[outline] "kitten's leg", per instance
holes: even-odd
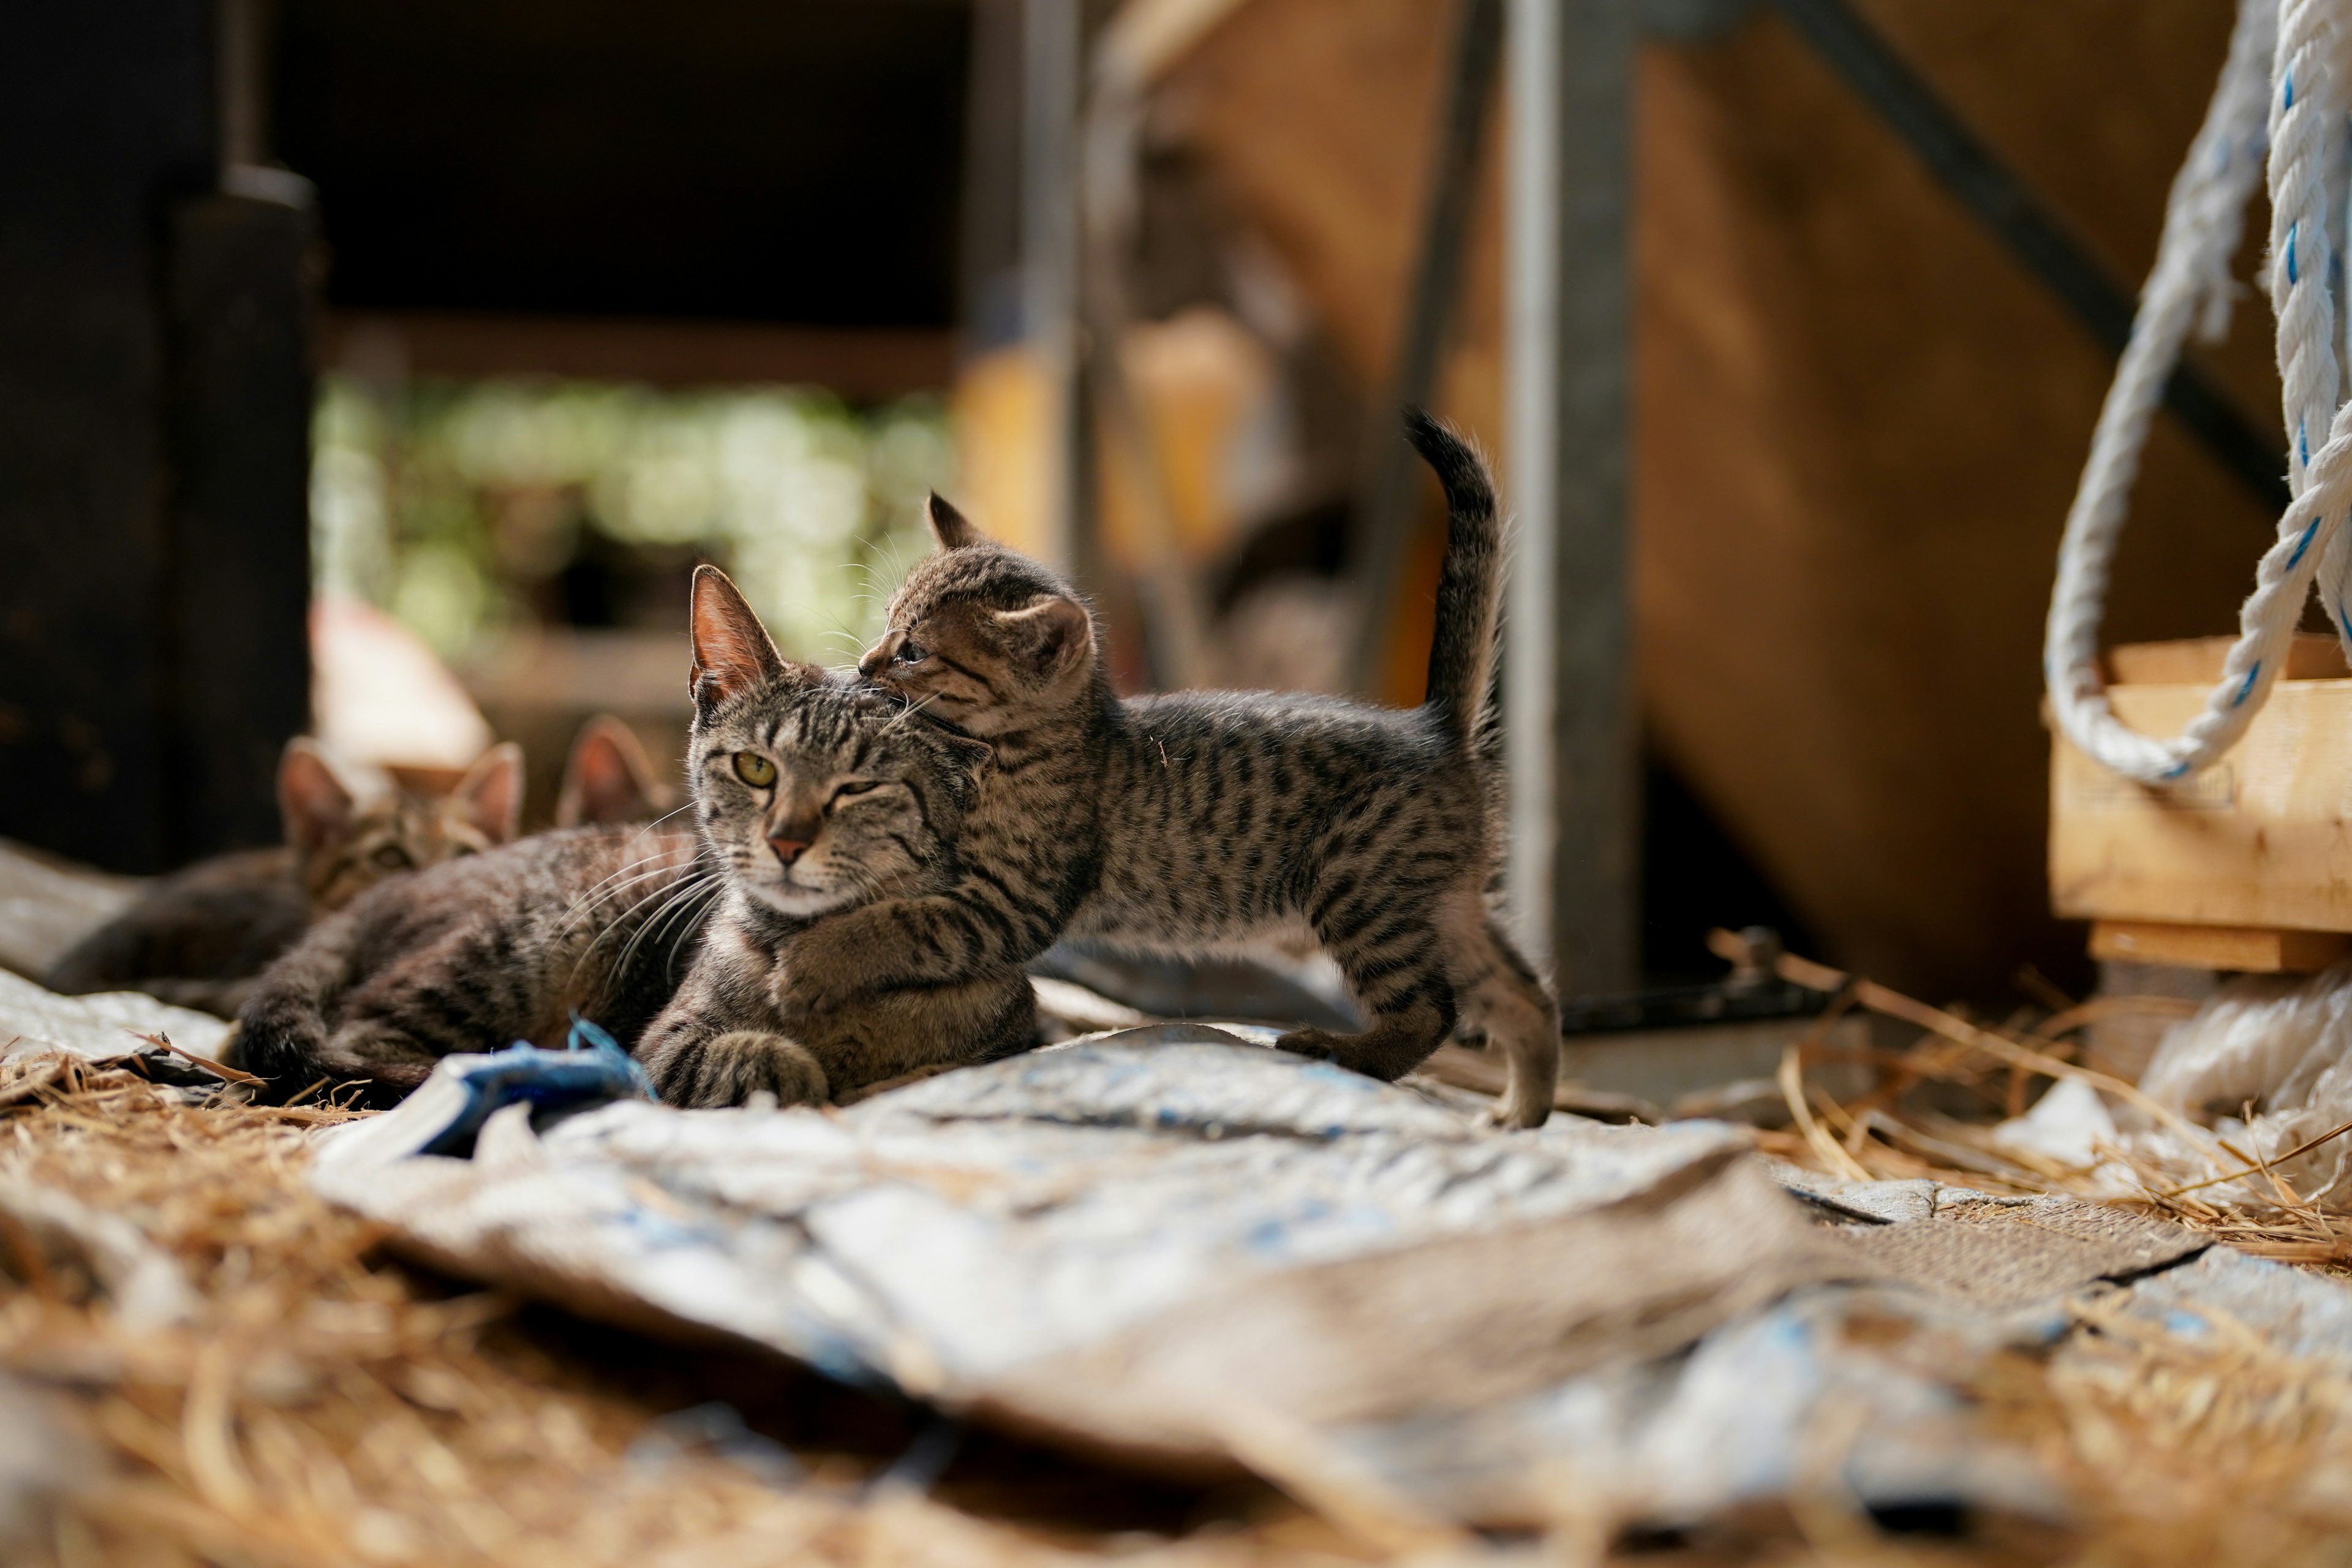
[[[758,1092],[772,1093],[781,1104],[823,1104],[829,1097],[828,1077],[814,1054],[800,1043],[781,1035],[750,1030],[734,1030],[719,1034],[694,1048],[673,1056],[656,1076],[657,1091],[665,1103],[683,1107],[730,1107],[742,1105]]]
[[[1355,1036],[1315,1027],[1293,1031],[1276,1042],[1285,1050],[1326,1059],[1383,1081],[1392,1081],[1421,1064],[1444,1040],[1455,1018],[1454,994],[1446,974],[1444,936],[1432,920],[1444,895],[1441,889],[1384,881],[1368,868],[1361,876],[1335,875],[1336,893],[1327,891],[1308,912],[1311,926],[1341,969],[1371,1026]]]
[[[963,984],[892,990],[859,999],[795,1026],[795,1032],[821,1065],[832,1092],[836,1096],[929,1066],[955,1066],[996,1059],[1031,1047],[1035,1042],[1034,993],[1024,973],[1002,967]]]
[[[1449,974],[1465,1017],[1480,1026],[1490,1047],[1500,1047],[1509,1075],[1504,1098],[1494,1113],[1501,1125],[1522,1128],[1541,1126],[1551,1110],[1560,1057],[1559,1008],[1535,972],[1497,923],[1483,900],[1465,894],[1451,901],[1442,919],[1447,940]]]
[[[353,1102],[363,1107],[383,1109],[397,1103],[425,1080],[443,1054],[394,1026],[374,1018],[350,1022],[334,1030],[316,1065],[321,1075],[332,1080],[327,1092],[333,1093],[333,1086],[354,1083],[365,1085]],[[282,1087],[296,1094],[307,1086],[289,1083]]]
[[[646,1030],[633,1049],[664,1103],[686,1107],[734,1107],[764,1089],[784,1104],[818,1104],[827,1098],[830,1087],[824,1068],[804,1046],[771,1027],[744,1027],[744,1024],[772,1025],[774,1016],[755,985],[727,974],[725,963],[708,954],[689,973],[678,994]]]
[[[1057,931],[1044,911],[1013,905],[1000,892],[961,884],[952,893],[887,900],[828,915],[793,938],[789,990],[778,998],[787,1022],[795,1026],[885,991],[911,987],[962,984],[994,969],[1023,963],[1049,945]]]

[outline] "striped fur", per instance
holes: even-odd
[[[929,1061],[940,1017],[989,1052],[1027,1045],[1034,1030],[1025,980],[877,1002],[834,1020],[801,1020],[787,1037],[783,1002],[794,940],[838,909],[939,883],[983,749],[908,720],[900,701],[820,670],[774,662],[748,680],[704,692],[693,733],[694,826],[588,826],[549,833],[376,889],[318,927],[268,972],[239,1018],[242,1062],[288,1094],[319,1081],[364,1081],[362,1103],[388,1103],[406,1094],[444,1054],[495,1048],[515,1039],[557,1044],[575,1010],[634,1046],[666,1099],[688,1105],[733,1104],[763,1089],[789,1100],[817,1100]],[[785,863],[769,847],[782,824],[804,824],[807,844]],[[773,783],[755,789],[737,769],[743,752],[772,764]]]
[[[982,540],[951,507],[933,501],[940,552],[918,565],[892,600],[887,631],[861,668],[927,712],[992,742],[997,757],[958,844],[963,877],[941,896],[868,908],[810,933],[824,974],[903,984],[952,983],[982,965],[1024,962],[1062,931],[1149,952],[1209,953],[1307,932],[1338,960],[1370,1026],[1356,1036],[1307,1028],[1285,1037],[1285,1047],[1391,1079],[1420,1064],[1461,1020],[1500,1045],[1511,1068],[1503,1117],[1513,1125],[1538,1125],[1549,1115],[1559,1056],[1557,1005],[1490,915],[1488,890],[1498,860],[1494,757],[1485,733],[1497,613],[1500,526],[1484,463],[1439,422],[1414,412],[1406,433],[1444,481],[1451,515],[1425,706],[1403,712],[1324,699],[1265,693],[1181,693],[1121,702],[1108,690],[1091,619],[1073,589],[1045,566]]]
[[[688,762],[706,853],[725,873],[728,889],[695,971],[636,1047],[667,1100],[691,1105],[730,1105],[763,1091],[786,1103],[820,1101],[928,1066],[992,1058],[1027,1047],[1034,1039],[1034,994],[1017,965],[979,963],[950,984],[903,986],[825,972],[830,948],[812,942],[835,926],[916,902],[952,880],[957,860],[950,847],[967,826],[987,748],[912,721],[898,700],[781,659],[752,612],[721,574],[707,566],[697,572],[694,604],[696,711]],[[773,778],[745,777],[744,756],[772,761]]]

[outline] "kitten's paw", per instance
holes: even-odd
[[[821,1065],[804,1047],[782,1036],[755,1031],[734,1031],[719,1036],[695,1049],[680,1052],[667,1067],[656,1087],[663,1102],[685,1108],[740,1107],[763,1092],[781,1104],[822,1104],[828,1097],[828,1080]]]
[[[1292,1031],[1280,1037],[1276,1043],[1276,1048],[1291,1054],[1318,1060],[1332,1060],[1346,1037],[1320,1028],[1308,1027]]]
[[[1524,1130],[1543,1126],[1548,1120],[1552,1109],[1549,1102],[1522,1103],[1517,1095],[1507,1096],[1483,1113],[1480,1120],[1485,1125],[1500,1130]]]

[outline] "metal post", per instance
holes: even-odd
[[[1045,381],[1045,532],[1047,560],[1067,571],[1080,565],[1085,497],[1079,329],[1080,236],[1077,205],[1083,27],[1079,0],[1023,0],[1023,139],[1022,180],[1023,331]]]
[[[1506,259],[1509,481],[1519,529],[1508,598],[1506,685],[1510,787],[1509,895],[1519,935],[1551,964],[1563,995],[1624,989],[1637,983],[1638,816],[1636,720],[1631,668],[1628,476],[1631,159],[1635,0],[1509,0],[1507,37],[1510,114]]]

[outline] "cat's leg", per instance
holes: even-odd
[[[756,1092],[767,1091],[783,1104],[818,1104],[827,1098],[831,1088],[824,1068],[803,1045],[775,1028],[776,1020],[756,981],[725,963],[725,954],[704,953],[675,997],[648,1026],[633,1048],[663,1103],[686,1107],[724,1107],[742,1104]]]
[[[1521,1128],[1541,1126],[1551,1110],[1560,1057],[1559,1008],[1538,974],[1504,931],[1484,900],[1465,893],[1450,900],[1440,918],[1446,940],[1449,977],[1465,1019],[1483,1031],[1489,1049],[1500,1047],[1509,1072],[1506,1090],[1494,1119],[1502,1125]]]
[[[1046,910],[1015,904],[1002,893],[971,883],[945,894],[890,900],[827,915],[797,935],[792,943],[792,980],[777,1000],[787,1022],[798,1028],[807,1021],[888,991],[928,986],[956,985],[1024,962],[1049,945],[1058,931]]]
[[[795,1034],[820,1063],[833,1094],[838,1096],[929,1067],[964,1065],[994,1059],[1032,1047],[1035,1044],[1034,994],[1025,973],[998,965],[971,980],[952,984],[895,989],[862,997],[795,1026]]]
[[[709,1108],[740,1106],[760,1091],[772,1094],[781,1104],[822,1104],[829,1098],[830,1083],[823,1068],[809,1048],[782,1035],[752,1030],[731,1030],[667,1057],[659,1068],[649,1068],[662,1102],[675,1106]]]
[[[1444,895],[1442,887],[1382,876],[1370,865],[1335,868],[1307,914],[1311,928],[1339,966],[1370,1026],[1357,1035],[1310,1027],[1286,1034],[1277,1043],[1282,1049],[1326,1059],[1383,1081],[1391,1081],[1420,1065],[1443,1042],[1455,1020],[1455,999],[1448,976],[1444,937],[1435,921]]]
[[[346,1023],[333,1030],[315,1066],[329,1083],[326,1092],[333,1096],[338,1086],[358,1084],[364,1086],[351,1103],[381,1110],[397,1103],[425,1080],[443,1054],[397,1026],[378,1018],[365,1018]],[[299,1095],[305,1085],[289,1084],[285,1087]]]

